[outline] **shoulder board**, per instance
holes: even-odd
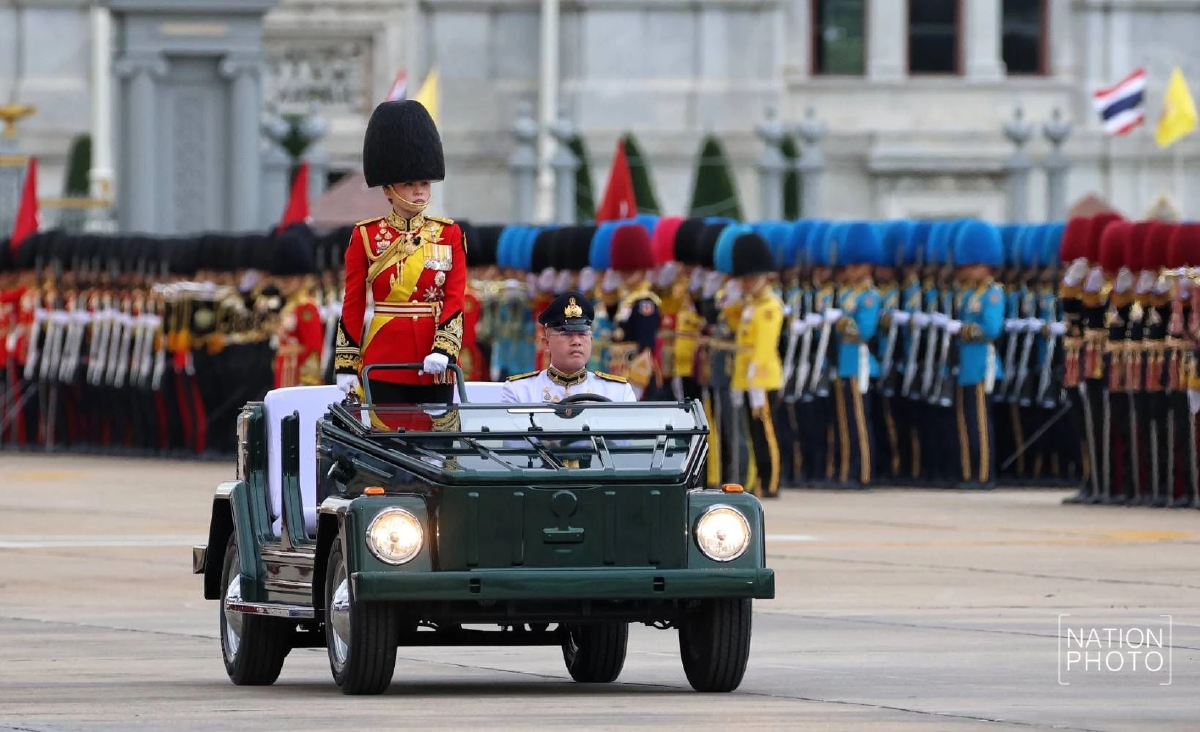
[[[426,220],[431,221],[445,225],[452,225],[455,223],[452,219],[438,216],[426,215],[425,218]]]
[[[533,371],[532,372],[528,372],[510,376],[505,380],[510,382],[530,378],[536,376],[541,372],[537,371]]]
[[[626,377],[620,376],[599,371],[594,371],[593,374],[598,378],[609,381],[620,383],[628,383]]]
[[[373,223],[384,219],[386,217],[380,216],[365,220],[355,223],[355,227],[361,226]]]

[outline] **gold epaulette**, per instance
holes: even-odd
[[[510,382],[512,381],[521,380],[532,377],[536,376],[541,372],[537,371],[533,371],[532,372],[528,372],[510,376],[505,380]]]
[[[426,215],[425,218],[426,220],[431,221],[445,225],[452,225],[455,223],[453,219],[438,216]]]
[[[354,227],[362,226],[382,220],[387,217],[383,216],[378,216],[357,222]]]
[[[628,383],[627,377],[625,377],[599,371],[593,371],[595,376],[603,380],[621,383]]]

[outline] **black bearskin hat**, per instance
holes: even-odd
[[[766,240],[756,232],[747,232],[737,236],[733,243],[732,257],[733,261],[733,276],[739,276],[769,273],[776,271],[776,264],[770,247]]]
[[[271,248],[272,251],[270,273],[276,276],[307,275],[316,274],[315,250],[316,246],[316,236],[306,224],[292,224],[276,237]]]
[[[422,104],[413,100],[383,102],[376,107],[368,123],[364,141],[363,156],[364,176],[369,187],[378,187],[396,183],[415,181],[440,181],[445,179],[445,168],[441,138],[432,117]]]

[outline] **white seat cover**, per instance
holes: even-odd
[[[465,384],[468,401],[472,403],[495,404],[500,403],[504,386],[503,382],[469,381]],[[461,402],[457,387],[454,392],[454,403]]]
[[[269,391],[264,400],[264,412],[266,420],[267,462],[267,481],[271,515],[276,536],[281,532],[282,489],[281,421],[294,412],[299,412],[299,482],[306,531],[310,536],[316,534],[317,512],[316,490],[317,486],[316,422],[325,415],[330,405],[341,401],[345,394],[335,385],[284,387]]]

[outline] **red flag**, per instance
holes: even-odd
[[[631,174],[627,159],[623,140],[619,140],[616,153],[605,192],[595,217],[596,222],[631,218],[637,214],[637,206]]]
[[[309,219],[309,202],[308,198],[309,184],[309,164],[305,161],[299,168],[293,181],[289,202],[277,231],[282,231],[292,224],[307,223]]]
[[[15,251],[20,243],[29,236],[37,232],[39,227],[39,212],[36,192],[37,186],[37,160],[34,156],[29,161],[20,204],[16,217],[10,244],[11,249]]]

